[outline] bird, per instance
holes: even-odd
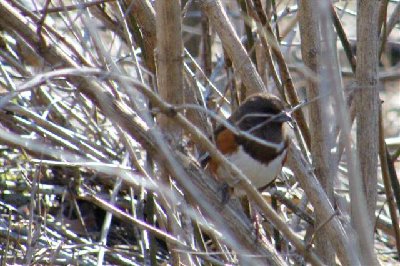
[[[218,126],[214,133],[214,138],[217,149],[224,154],[229,161],[236,165],[258,190],[262,191],[272,183],[280,172],[286,159],[289,140],[285,123],[291,121],[290,113],[286,111],[283,102],[277,97],[269,93],[264,92],[249,96],[232,114],[228,119],[228,123],[238,130],[233,130],[223,125]],[[245,192],[233,184],[226,181],[227,172],[222,165],[212,158],[208,157],[201,162],[208,168],[216,179],[224,181],[224,184],[228,186],[228,196],[222,196],[229,198],[233,195],[239,197],[244,196]]]

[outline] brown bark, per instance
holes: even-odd
[[[207,1],[201,0],[199,3],[202,10],[207,16],[210,23],[217,33],[222,42],[223,47],[234,64],[235,68],[247,90],[247,95],[263,91],[265,91],[265,87],[255,67],[235,31],[221,4],[221,2],[217,0]]]
[[[356,70],[357,86],[355,96],[357,127],[357,147],[360,165],[364,191],[366,197],[370,223],[375,222],[375,214],[377,191],[377,168],[378,146],[378,131],[379,103],[378,80],[378,50],[379,48],[378,27],[379,0],[372,0],[370,1],[358,1],[357,8],[357,66]],[[369,246],[373,244],[374,231],[372,231],[373,225],[372,225],[365,242],[369,242]],[[362,254],[368,251],[363,249],[363,241],[361,244]]]
[[[329,121],[327,112],[329,107],[329,97],[324,96],[310,104],[309,109],[309,118],[311,139],[311,152],[316,176],[320,182],[331,203],[333,203],[333,186],[334,178],[331,165],[332,159],[330,151],[330,135],[328,125]],[[307,91],[307,96],[309,100],[317,98],[321,95],[322,88],[325,84],[313,81],[315,77],[318,81],[321,77],[320,72],[321,66],[321,42],[319,14],[319,2],[314,0],[308,1],[301,0],[299,3],[299,22],[301,38],[301,44],[302,58],[305,64],[316,76],[311,79],[308,80]],[[316,235],[317,254],[322,258],[325,264],[330,265],[335,265],[335,253],[330,242],[330,238],[323,227]],[[316,216],[317,225],[324,222],[323,217]]]
[[[160,96],[167,102],[174,105],[179,105],[183,104],[183,99],[184,95],[183,88],[183,46],[181,24],[181,15],[180,0],[170,1],[165,1],[161,0],[156,2],[156,29],[157,42],[156,55],[157,79],[157,84]],[[173,121],[161,115],[159,121],[161,127],[175,143],[180,142],[182,134],[181,130],[177,127]]]
[[[156,29],[155,25],[156,23],[155,12],[149,0],[143,0],[133,1],[125,0],[125,5],[130,11],[130,15],[135,18],[140,28],[142,35],[144,43],[144,57],[146,65],[151,72],[155,73],[155,59],[154,50],[156,46]]]

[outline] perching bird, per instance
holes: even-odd
[[[215,132],[215,139],[217,148],[234,164],[246,175],[254,186],[260,190],[265,189],[268,185],[272,183],[280,172],[286,158],[288,143],[289,143],[284,123],[291,120],[290,115],[284,110],[284,106],[281,100],[277,97],[271,94],[265,93],[259,93],[251,96],[243,102],[227,121],[239,130],[250,134],[255,137],[268,143],[274,144],[275,148],[264,144],[259,141],[243,136],[243,134],[236,134],[224,126],[218,127]],[[227,174],[223,167],[219,165],[217,161],[209,158],[207,168],[209,168],[215,177],[223,182]],[[227,183],[233,190],[231,190],[232,195],[241,196],[245,193],[234,186],[236,185]]]

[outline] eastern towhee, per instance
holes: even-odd
[[[275,148],[240,134],[236,134],[224,126],[217,127],[214,135],[217,148],[234,164],[245,174],[256,188],[262,190],[272,183],[280,172],[286,158],[288,143],[289,143],[284,123],[291,120],[290,115],[284,110],[284,106],[281,100],[276,96],[266,93],[259,93],[251,96],[244,101],[231,116],[228,120],[229,123],[241,131],[249,134],[266,142],[275,144]],[[216,178],[225,182],[226,172],[215,160],[209,158],[207,161],[207,166]],[[233,193],[236,196],[241,196],[245,193],[234,186],[236,185],[227,183],[233,189],[229,194]]]

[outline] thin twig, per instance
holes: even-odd
[[[386,196],[388,204],[393,227],[395,234],[396,246],[398,255],[400,256],[400,234],[399,221],[396,210],[390,177],[388,165],[388,160],[386,150],[386,146],[384,136],[384,132],[382,114],[382,108],[380,108],[379,123],[379,156],[381,164],[382,177],[384,184]]]
[[[51,13],[66,12],[78,10],[82,10],[82,9],[100,5],[109,2],[113,2],[117,0],[95,0],[90,2],[75,4],[77,5],[71,5],[59,7],[54,7],[45,9],[41,9],[33,12],[37,13]]]

